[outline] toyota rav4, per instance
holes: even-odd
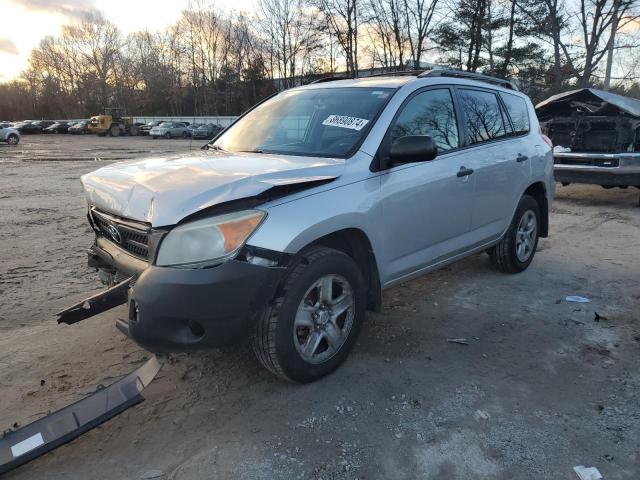
[[[119,304],[128,303],[128,321],[119,320],[116,326],[148,350],[162,352],[217,347],[250,338],[259,361],[275,374],[292,381],[309,382],[326,375],[341,364],[354,345],[367,310],[380,311],[383,290],[470,255],[487,251],[495,268],[511,274],[525,270],[533,260],[539,238],[548,234],[548,212],[554,193],[552,148],[548,139],[542,135],[531,101],[508,81],[454,71],[437,70],[416,74],[341,80],[328,79],[280,93],[255,106],[198,152],[112,164],[82,177],[95,242],[89,250],[89,263],[112,288],[60,313],[59,322],[72,323]]]

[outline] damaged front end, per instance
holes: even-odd
[[[536,109],[543,133],[552,140],[554,147],[554,168],[556,180],[566,185],[573,182],[597,184],[606,187],[640,186],[640,100],[630,98],[594,89],[582,89],[553,96],[537,105]]]

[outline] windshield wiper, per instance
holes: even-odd
[[[226,152],[226,150],[225,150],[219,146],[214,144],[207,144],[207,149],[219,151],[224,152]]]

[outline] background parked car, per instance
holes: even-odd
[[[14,127],[22,134],[38,134],[42,133],[43,127],[35,122],[20,122]]]
[[[218,124],[208,123],[210,124],[201,125],[194,129],[192,134],[194,139],[212,139],[225,128]]]
[[[89,121],[87,120],[83,120],[76,123],[69,127],[68,132],[68,133],[75,134],[84,134],[89,133],[88,131],[88,127]]]
[[[20,140],[20,133],[15,129],[9,126],[4,126],[8,124],[0,124],[0,142],[5,142],[11,145],[17,145]]]
[[[48,134],[55,133],[55,134],[62,133],[68,133],[68,131],[71,125],[69,123],[62,121],[64,122],[56,122],[49,126],[45,128],[44,128],[42,133]]]
[[[161,136],[167,138],[181,137],[185,138],[189,137],[188,126],[185,122],[164,122],[150,130],[149,134],[155,139]]]
[[[161,124],[163,122],[161,121],[151,121],[146,124],[142,125],[138,130],[138,135],[143,136],[148,136],[151,129]]]
[[[50,120],[40,120],[32,122],[38,125],[44,129],[45,128],[47,128],[55,123],[56,123],[56,121]]]

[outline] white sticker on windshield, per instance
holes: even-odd
[[[352,129],[358,131],[365,127],[369,120],[360,118],[348,116],[336,115],[331,115],[322,122],[323,125],[332,126],[343,128]]]

